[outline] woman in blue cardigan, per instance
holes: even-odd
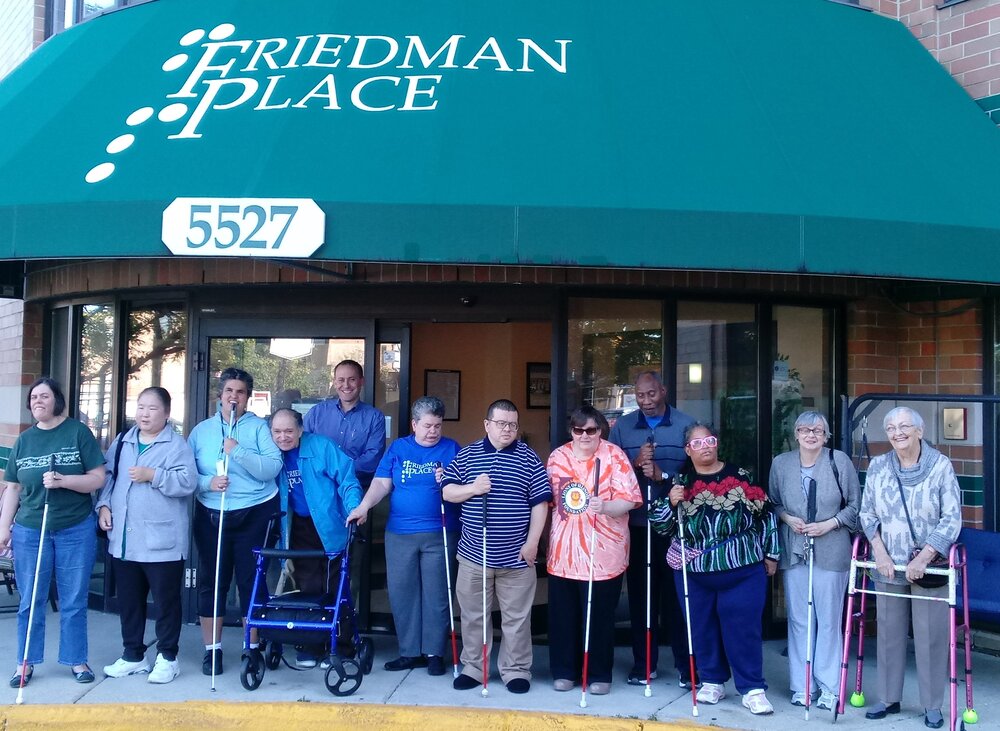
[[[353,462],[334,442],[319,434],[304,433],[302,414],[291,409],[283,408],[274,413],[271,420],[271,433],[275,443],[282,452],[283,464],[278,480],[281,508],[285,515],[283,531],[287,547],[297,550],[322,550],[330,553],[344,551],[348,542],[347,517],[361,502],[363,494],[355,473]],[[339,562],[330,563],[325,559],[294,559],[294,576],[298,589],[305,594],[324,594],[331,591],[336,580],[330,578],[335,567],[339,572]],[[305,668],[314,667],[323,648],[300,649],[296,665]]]

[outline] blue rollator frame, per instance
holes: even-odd
[[[356,531],[353,524],[349,530],[347,546],[340,552],[262,548],[253,550],[256,556],[256,571],[252,596],[245,624],[245,646],[249,647],[251,630],[256,629],[262,646],[267,643],[266,656],[258,647],[247,650],[242,662],[240,679],[244,689],[254,690],[261,685],[266,668],[276,670],[282,664],[282,645],[326,645],[329,649],[324,665],[328,665],[324,680],[328,690],[336,696],[349,696],[359,688],[364,675],[371,671],[375,659],[372,641],[359,635],[350,585],[350,554]],[[327,559],[328,564],[341,560],[336,592],[318,595],[295,592],[278,595],[268,594],[264,602],[257,601],[258,589],[267,589],[266,572],[268,560],[307,559]],[[345,617],[351,622],[350,638],[340,637],[341,619]]]

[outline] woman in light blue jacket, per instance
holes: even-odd
[[[222,608],[234,574],[239,592],[241,615],[245,617],[249,608],[256,570],[254,549],[262,547],[266,539],[270,522],[280,509],[276,479],[282,464],[281,454],[272,440],[267,423],[247,409],[254,382],[252,375],[238,368],[226,368],[219,376],[219,408],[217,413],[195,426],[188,440],[195,454],[199,477],[193,523],[193,537],[199,553],[198,578],[198,608],[205,650],[201,672],[206,675],[223,673],[221,637],[223,617],[218,617],[213,629],[213,610],[216,600]],[[226,496],[219,563],[219,586],[214,586],[222,494]],[[257,633],[255,628],[250,635],[250,648],[257,648]],[[263,591],[259,589],[258,599],[263,600]]]
[[[164,388],[152,387],[142,391],[137,399],[136,425],[118,436],[112,443],[106,455],[108,470],[105,484],[97,503],[99,526],[107,532],[119,603],[123,646],[123,656],[103,670],[108,677],[121,677],[138,673],[149,673],[148,682],[168,683],[180,674],[177,656],[182,617],[182,591],[184,566],[189,542],[191,497],[197,486],[197,470],[193,452],[183,438],[168,426],[171,401],[170,394]],[[147,614],[147,595],[151,592],[156,611],[157,656],[152,670],[145,656],[144,632]]]
[[[291,409],[283,408],[272,414],[271,431],[274,441],[283,454],[283,465],[278,479],[282,511],[285,515],[283,535],[287,546],[295,550],[322,550],[330,553],[343,551],[347,545],[348,531],[345,525],[348,514],[361,503],[363,493],[355,473],[353,462],[334,442],[319,434],[304,433],[302,414]],[[299,590],[306,594],[325,594],[333,591],[337,579],[331,575],[335,569],[339,570],[339,562],[329,562],[325,559],[294,559],[294,577]],[[295,664],[302,668],[314,667],[323,648],[301,648]]]

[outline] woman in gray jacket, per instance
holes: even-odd
[[[193,452],[184,439],[168,426],[171,398],[164,388],[152,387],[141,391],[137,403],[136,426],[119,435],[112,443],[106,455],[108,470],[106,482],[97,504],[99,524],[108,534],[118,598],[124,650],[121,658],[103,669],[107,677],[121,677],[138,673],[149,673],[148,682],[167,683],[179,675],[177,655],[182,618],[182,590],[184,565],[190,538],[191,497],[197,487],[198,474]],[[147,614],[147,594],[151,592],[156,611],[157,656],[152,669],[145,657],[144,633]]]
[[[823,448],[830,435],[828,422],[820,412],[806,411],[796,419],[794,431],[799,448],[776,457],[772,463],[768,493],[780,522],[781,557],[779,567],[782,571],[788,620],[788,659],[793,705],[806,706],[805,668],[807,659],[808,583],[808,539],[813,538],[813,636],[810,687],[819,691],[818,706],[830,710],[837,701],[836,693],[839,686],[841,622],[852,548],[850,532],[856,529],[861,497],[858,476],[849,457],[841,451]],[[807,510],[807,496],[814,482],[816,493],[816,514],[811,522]]]
[[[859,517],[860,525],[870,543],[876,567],[875,588],[882,593],[876,597],[878,635],[877,640],[877,673],[880,700],[865,715],[875,721],[899,713],[907,658],[908,632],[911,618],[920,699],[928,728],[940,728],[943,724],[942,707],[948,673],[948,605],[942,601],[912,600],[906,595],[945,598],[949,587],[925,588],[916,583],[923,578],[930,562],[937,557],[947,558],[962,528],[961,495],[956,475],[950,460],[924,440],[924,422],[921,415],[906,407],[897,407],[886,414],[882,423],[892,450],[871,460],[867,473],[865,493]],[[905,566],[905,571],[896,572],[894,566]]]

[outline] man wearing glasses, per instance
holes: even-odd
[[[667,391],[658,373],[646,370],[637,377],[634,387],[638,409],[618,418],[609,435],[609,440],[623,449],[631,461],[643,493],[644,505],[631,511],[629,516],[630,554],[626,576],[634,664],[626,681],[632,685],[646,685],[646,557],[648,524],[647,520],[649,491],[653,500],[668,494],[672,478],[685,462],[684,431],[695,419],[667,405]],[[667,539],[654,531],[652,535],[652,556],[650,576],[650,620],[652,631],[650,658],[651,678],[657,678],[659,628],[661,615],[670,632],[670,641],[680,686],[689,689],[687,658],[688,652],[683,620],[671,572],[664,559],[669,545]]]
[[[530,689],[532,654],[530,615],[536,584],[535,561],[552,494],[544,466],[535,452],[518,439],[518,409],[510,400],[499,400],[490,405],[484,423],[486,438],[464,447],[446,468],[442,482],[444,500],[461,504],[461,534],[457,548],[458,571],[455,588],[461,614],[463,646],[462,656],[463,672],[453,682],[454,689],[467,690],[480,686],[483,678],[482,638],[485,621],[488,646],[492,646],[491,608],[495,597],[500,609],[502,622],[502,642],[497,664],[501,677],[509,692],[524,693]],[[483,617],[483,591],[485,581],[487,615]],[[486,554],[484,562],[484,515]]]

